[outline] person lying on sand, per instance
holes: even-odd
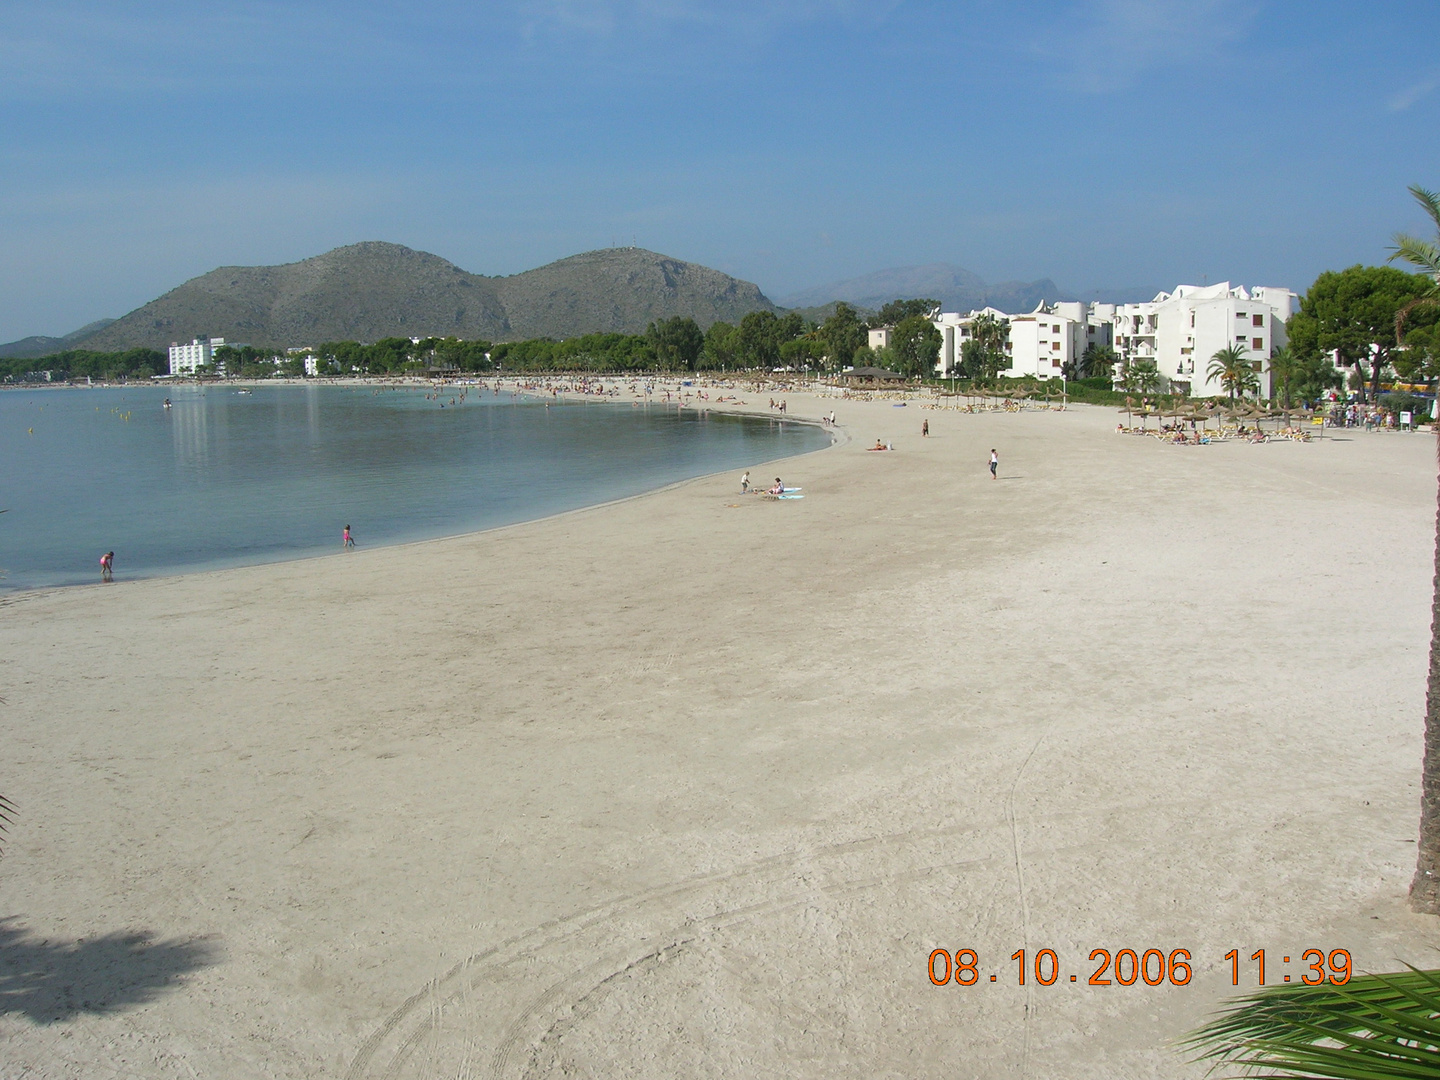
[[[884,451],[890,449],[889,445],[882,443],[882,440],[877,439],[876,444],[868,449],[872,451]]]

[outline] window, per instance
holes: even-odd
[[[1257,360],[1252,362],[1252,370],[1259,373],[1262,369],[1262,362]]]
[[[1059,359],[1052,359],[1052,368],[1059,368],[1061,365]]]
[[[1052,342],[1052,351],[1059,351],[1061,347],[1061,342]]]
[[[1191,328],[1195,328],[1195,313],[1191,311],[1190,316],[1190,324]]]
[[[1246,337],[1243,333],[1236,336],[1236,342],[1243,346],[1246,341]]]
[[[1264,324],[1264,318],[1263,314],[1253,314],[1253,327],[1262,327]]]
[[[1264,347],[1263,338],[1252,338],[1252,349],[1256,351],[1263,351]]]
[[[1246,313],[1236,311],[1236,318],[1242,320],[1246,318]]]

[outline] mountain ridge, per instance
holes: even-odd
[[[475,275],[434,254],[383,241],[363,241],[291,263],[268,266],[223,266],[187,281],[82,339],[85,348],[112,350],[143,346],[159,349],[203,335],[262,346],[297,346],[332,340],[374,341],[387,336],[449,336],[500,341],[537,337],[565,338],[592,332],[643,332],[650,321],[678,315],[692,317],[704,328],[717,321],[737,321],[751,310],[777,310],[757,286],[706,267],[639,248],[614,248],[582,253],[507,277]]]
[[[946,262],[891,268],[793,293],[777,306],[754,284],[707,267],[636,247],[596,249],[505,277],[474,274],[435,254],[384,241],[362,241],[291,263],[262,266],[222,266],[187,281],[116,320],[99,320],[57,339],[38,335],[0,345],[0,358],[34,358],[78,347],[103,351],[145,346],[158,349],[203,335],[261,346],[313,345],[326,340],[374,341],[387,336],[446,336],[503,341],[540,337],[563,338],[594,332],[641,333],[652,320],[688,315],[704,328],[717,321],[737,322],[750,311],[796,309],[818,321],[842,300],[870,313],[897,298],[932,297],[946,310],[964,311],[989,306],[1013,313],[1033,310],[1038,302],[1075,299],[1047,278],[989,284],[972,272]],[[1084,298],[1111,302],[1150,298],[1155,289],[1099,290]]]

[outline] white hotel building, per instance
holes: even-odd
[[[947,378],[959,368],[964,344],[970,339],[973,322],[982,315],[1009,322],[1009,337],[1006,348],[1011,367],[1004,374],[1013,377],[1031,376],[1043,379],[1062,376],[1090,345],[1111,345],[1113,305],[1061,302],[1047,305],[1042,302],[1032,313],[1009,315],[990,307],[964,315],[957,313],[941,313],[933,322],[943,338],[936,371]]]
[[[196,337],[188,346],[172,343],[169,349],[169,371],[170,375],[193,375],[198,367],[209,367],[213,362],[213,351],[225,345],[225,338]]]
[[[1193,397],[1224,396],[1226,389],[1207,373],[1213,354],[1233,344],[1243,348],[1260,378],[1260,397],[1273,396],[1268,361],[1272,350],[1287,343],[1286,325],[1294,307],[1295,294],[1289,289],[1274,287],[1245,288],[1224,282],[1209,286],[1180,285],[1171,293],[1160,293],[1150,302],[1117,306],[1114,313],[1114,348],[1122,363],[1117,366],[1117,376],[1124,365],[1139,360],[1152,360],[1170,388]]]
[[[1074,302],[1042,303],[1032,312],[1010,316],[991,307],[965,314],[943,312],[933,321],[942,338],[936,372],[947,377],[959,370],[964,343],[970,339],[973,322],[983,314],[1009,322],[1009,339],[1006,349],[1011,365],[1003,374],[1012,377],[1058,378],[1072,369],[1088,347],[1112,346],[1120,360],[1115,372],[1117,380],[1126,364],[1139,360],[1153,360],[1168,389],[1195,397],[1221,396],[1227,391],[1207,374],[1211,356],[1232,343],[1244,348],[1261,380],[1261,397],[1272,396],[1268,360],[1273,350],[1287,343],[1286,324],[1294,309],[1295,295],[1290,289],[1275,287],[1244,288],[1224,282],[1209,286],[1182,285],[1147,302],[1121,305]]]

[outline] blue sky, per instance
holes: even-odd
[[[1440,189],[1440,8],[1433,0],[1393,3],[1135,0],[1054,3],[809,0],[517,0],[488,3],[150,3],[7,0],[0,13],[0,342],[33,333],[63,334],[96,317],[116,316],[217,265],[288,262],[357,240],[384,239],[432,251],[476,273],[511,274],[582,250],[633,242],[755,281],[772,296],[889,266],[953,262],[991,279],[1051,277],[1069,291],[1222,279],[1305,288],[1320,270],[1383,260],[1391,233],[1425,226],[1404,188],[1412,182]]]

